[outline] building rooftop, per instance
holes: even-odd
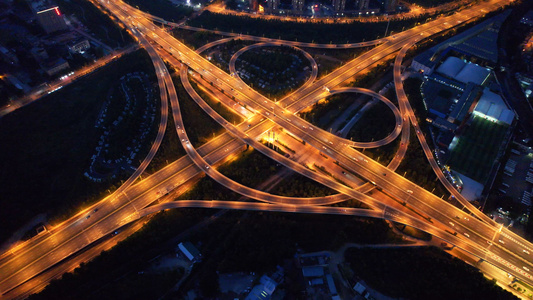
[[[263,275],[260,279],[260,284],[256,285],[248,295],[245,299],[247,300],[264,299],[270,299],[271,296],[275,290],[277,286],[277,283],[272,279],[266,275]]]
[[[513,121],[515,116],[514,112],[509,109],[501,97],[501,96],[492,92],[488,89],[484,89],[483,93],[479,101],[474,110],[474,113],[483,117],[496,121],[510,125]]]
[[[497,43],[499,28],[491,27],[457,45],[454,45],[453,48],[458,51],[467,54],[473,55],[482,59],[493,63],[497,63],[498,59],[498,48]]]
[[[490,74],[490,69],[482,67],[478,65],[468,62],[466,62],[454,56],[450,56],[437,68],[437,72],[443,75],[456,80],[465,84],[470,83],[474,83],[480,85],[484,83]]]
[[[455,78],[465,65],[466,63],[462,60],[456,57],[450,56],[437,68],[437,72],[441,74],[451,78]]]
[[[433,125],[446,130],[450,131],[454,131],[457,129],[458,125],[451,123],[445,119],[440,117],[438,117],[433,120]]]
[[[324,275],[324,271],[323,267],[317,266],[307,266],[309,267],[304,267],[302,268],[302,272],[304,277],[321,277]]]
[[[465,197],[468,201],[473,201],[481,197],[484,186],[480,183],[470,178],[463,174],[456,172],[455,172],[463,183],[463,188],[461,192],[461,195]]]
[[[329,275],[326,275],[326,278],[329,290],[330,290],[330,293],[332,296],[337,295],[337,292],[335,284],[331,274],[327,274]]]
[[[200,252],[198,250],[192,243],[187,241],[179,244],[178,247],[191,261],[196,258],[200,256]]]
[[[34,12],[36,13],[45,11],[50,9],[54,9],[58,6],[51,1],[47,0],[40,0],[38,1],[31,1],[31,6]]]
[[[459,121],[457,122],[462,122],[469,112],[474,101],[478,98],[482,91],[482,87],[478,85],[472,83],[468,83],[463,93],[454,107],[450,113],[448,118],[450,122]]]

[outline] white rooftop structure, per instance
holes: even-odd
[[[366,288],[359,282],[357,282],[355,286],[353,288],[356,292],[362,295],[363,295],[364,291],[365,293]]]
[[[265,275],[263,275],[260,280],[260,284],[256,285],[245,299],[246,300],[255,300],[270,299],[277,286],[277,283],[271,278]]]
[[[183,243],[178,244],[178,247],[187,258],[191,261],[195,260],[196,258],[200,256],[200,254],[198,250],[189,242],[182,243]]]
[[[456,57],[450,56],[437,68],[437,72],[443,75],[453,78],[458,74],[465,65],[466,63],[462,60]]]
[[[490,74],[490,69],[484,68],[478,65],[468,62],[466,62],[456,57],[450,56],[437,68],[437,72],[445,76],[452,78],[465,84],[471,82],[480,85],[484,83],[487,78]]]
[[[490,74],[490,70],[477,65],[472,63],[467,63],[456,76],[455,79],[461,82],[466,83],[471,82],[480,85],[482,85]]]
[[[484,186],[480,183],[460,173],[456,172],[455,172],[459,177],[463,183],[463,190],[461,191],[461,195],[467,199],[468,201],[472,201],[477,200],[481,197]]]
[[[510,125],[513,121],[515,115],[514,112],[509,109],[503,100],[499,95],[492,92],[489,89],[485,88],[481,97],[479,101],[474,110],[474,114],[493,121],[498,122],[504,123]]]

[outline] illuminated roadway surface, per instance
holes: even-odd
[[[44,96],[64,87],[66,85],[86,75],[91,73],[97,69],[104,66],[120,57],[138,49],[138,45],[131,46],[106,56],[96,61],[96,62],[78,70],[76,70],[74,74],[65,79],[58,79],[52,82],[48,86],[37,91],[33,92],[19,99],[14,100],[9,104],[0,108],[0,118],[18,109],[44,97]]]
[[[456,217],[462,219],[469,218],[463,214],[465,213],[463,213],[455,208],[451,207],[451,205],[447,205],[450,206],[447,208],[452,208],[452,209],[451,213],[446,214],[451,217],[442,216],[445,220],[448,219],[453,221],[455,216],[458,216]],[[480,237],[475,235],[475,232],[470,233],[469,229],[467,228],[463,228],[462,234],[470,238],[471,234],[475,236],[471,238],[473,239],[478,238],[482,238],[480,239],[482,240],[477,243],[483,246],[481,247],[484,248],[489,247],[486,245],[482,243],[488,241],[486,240],[491,240],[491,238],[486,238]],[[486,255],[480,255],[480,257],[484,257],[489,260],[493,260],[491,261],[495,264],[497,264],[500,262],[504,262],[501,260],[497,258],[499,257],[488,254]],[[289,124],[285,124],[286,127],[289,127],[289,129],[291,132],[295,132],[295,131],[290,129],[291,125]],[[518,272],[522,274],[522,275],[526,275],[525,272],[521,271]],[[456,228],[455,226],[454,229],[460,228],[461,228],[459,224]],[[473,220],[473,221],[469,223],[474,223],[479,221]],[[492,251],[496,253],[497,252],[497,248],[493,250]],[[250,102],[245,103],[248,105],[253,104]],[[403,198],[409,197],[408,195],[404,195]],[[515,272],[519,270],[511,268]],[[439,215],[435,213],[432,214],[432,216],[437,215]],[[411,200],[415,200],[416,198],[417,197],[412,197],[413,199]],[[486,225],[482,224],[480,225],[483,226],[487,227]],[[290,121],[291,124],[293,122],[289,120],[288,120],[286,121]],[[416,126],[416,122],[415,124],[415,128],[417,128]],[[311,141],[307,140],[305,141],[309,142]],[[475,228],[478,229],[483,229],[481,228]],[[496,232],[493,230],[494,233],[498,233]],[[478,223],[477,226],[480,226]],[[457,211],[453,211],[454,209]],[[382,184],[379,185],[382,186]],[[390,190],[388,189],[387,189],[388,191]],[[404,191],[403,191],[404,193],[406,192]],[[439,219],[442,220],[442,218]],[[445,222],[446,221],[442,222],[445,223]],[[458,229],[459,232],[460,229]],[[280,123],[279,121],[278,124]],[[412,191],[411,194],[413,193]]]
[[[405,180],[400,180],[400,183],[406,186],[401,189],[398,187],[398,183],[392,185],[389,179],[395,176],[391,176],[382,178],[375,172],[366,176],[361,173],[358,169],[358,173],[369,179],[376,178],[376,183],[379,179],[378,185],[384,188],[389,192],[392,190],[396,196],[401,196],[398,198],[412,198],[410,202],[414,203],[418,202],[418,205],[425,205],[424,209],[433,210],[431,216],[435,218],[433,214],[438,215],[445,225],[447,220],[452,220],[456,215],[462,218],[465,214],[457,209],[447,204],[441,204],[442,202],[432,195],[428,195],[429,193],[419,188]],[[245,90],[240,95],[246,94],[245,97],[239,96],[238,92],[230,93],[244,103],[265,116],[271,118],[279,125],[281,125],[294,134],[301,137],[309,143],[312,144],[319,149],[320,146],[331,148],[332,147],[324,143],[327,139],[327,132],[325,139],[313,137],[306,133],[303,133],[298,124],[294,126],[294,123],[299,122],[297,118],[289,114],[287,114],[282,117],[279,116],[279,110],[283,115],[283,110],[280,106],[276,107],[277,115],[274,114],[270,117],[268,105],[277,105],[268,100],[266,100],[260,95],[256,95],[253,91]],[[204,62],[202,58],[193,54],[185,49],[180,49],[179,43],[174,43],[173,45],[176,49],[185,51],[183,56],[187,58],[186,60],[182,58],[187,64],[198,70],[205,77],[209,79],[209,75],[212,75],[212,65],[208,63],[200,64]],[[494,237],[491,235],[497,233],[497,229],[492,226],[488,226],[484,224],[476,224],[470,226],[480,228],[475,228],[480,235],[473,233],[474,236],[469,239],[472,240],[478,239],[477,244],[486,248],[486,242]],[[448,206],[448,211],[441,209],[437,210],[426,204],[432,200],[440,202],[438,206]],[[228,74],[216,74],[215,76],[226,80],[230,83],[233,83],[233,78],[228,78]],[[452,18],[447,18],[447,21],[442,24],[447,25],[447,22],[454,22],[460,23],[463,21]],[[412,191],[414,190],[405,189],[409,187],[413,188],[417,195],[417,196],[410,196],[407,191]],[[342,158],[345,152],[337,151],[335,152],[341,156],[334,158]],[[471,235],[465,227],[463,234]],[[379,169],[384,167],[378,166],[371,166],[379,170]],[[469,223],[480,223],[479,221],[473,220]],[[263,105],[261,100],[264,100],[267,106]],[[482,236],[481,229],[486,231]],[[231,86],[237,84],[228,84],[228,88]],[[422,39],[425,34],[421,33]],[[415,38],[415,42],[420,39]],[[462,15],[460,13],[454,16]],[[446,211],[446,215],[442,214]],[[257,101],[257,98],[262,99]],[[164,41],[162,44],[166,44]],[[388,175],[388,173],[382,173]],[[520,254],[516,256],[522,256]],[[382,179],[387,178],[387,180]]]
[[[28,269],[34,269],[33,272],[39,272],[35,265],[37,265],[39,261],[29,264],[28,263],[32,261],[32,257],[40,257],[39,253],[34,253],[39,251],[41,248],[48,248],[41,251],[46,251],[40,254],[47,254],[47,257],[53,257],[57,261],[69,255],[72,248],[64,247],[73,239],[69,240],[68,239],[70,235],[66,230],[58,230],[49,236],[43,237],[39,237],[35,240],[31,240],[32,247],[23,247],[26,249],[15,249],[11,252],[17,253],[17,259],[15,260],[8,254],[2,256],[0,268],[0,274],[13,274],[14,276],[9,277],[8,281],[12,281],[14,277],[19,277],[11,283],[16,284],[18,282],[26,280],[34,276]],[[117,199],[113,199],[110,201],[103,202],[103,205],[109,206],[108,215],[105,215],[106,210],[99,207],[99,211],[91,214],[99,218],[99,215],[104,217],[100,217],[99,223],[105,223],[108,219],[112,223],[118,221],[118,224],[107,224],[108,227],[102,226],[102,228],[115,228],[119,227],[123,224],[136,219],[139,215],[137,212],[137,207],[142,208],[143,201],[147,204],[157,198],[157,189],[148,189],[154,186],[153,185],[157,183],[158,178],[150,178],[143,181],[139,184],[133,186],[124,193],[124,196],[120,195],[117,198],[138,199],[136,196],[142,196],[143,200],[137,200],[136,203],[136,207],[130,204],[123,205],[123,209],[117,210],[114,203],[124,202]],[[486,237],[482,237],[481,240],[472,232],[472,240],[477,239],[476,245],[471,245],[465,242],[470,242],[470,239],[461,238],[450,235],[443,234],[442,231],[438,232],[429,224],[415,219],[411,219],[411,217],[399,215],[394,211],[385,209],[383,217],[387,219],[395,219],[400,222],[407,223],[414,226],[429,232],[437,236],[442,237],[447,240],[468,251],[481,257],[485,257],[486,251],[483,247],[476,246],[479,245],[486,245]],[[416,186],[402,179],[400,176],[396,175],[392,172],[387,173],[386,180],[380,177],[378,172],[373,174],[368,167],[359,166],[350,162],[346,164],[339,161],[344,165],[350,165],[350,168],[355,170],[360,174],[369,179],[375,178],[379,186],[388,191],[392,191],[396,194],[405,197],[405,187],[409,188],[410,186],[417,195],[418,196],[410,196],[409,204],[417,202],[419,192],[428,198],[428,200],[436,197],[424,195],[420,188],[416,189]],[[295,116],[289,113],[287,113],[284,118],[271,116],[272,119],[296,135],[301,135],[302,133],[298,126],[302,126],[300,124],[305,124]],[[83,213],[81,219],[73,223],[71,226],[74,227],[81,224],[78,228],[83,228],[81,234],[75,236],[80,236],[80,239],[85,239],[80,243],[91,243],[91,236],[87,235],[101,236],[113,230],[102,232],[94,230],[89,233],[89,229],[93,227],[86,228],[86,224],[95,219],[94,217],[91,219],[85,219],[85,213]],[[303,134],[306,140],[313,138],[313,143],[315,146],[320,145],[324,145],[333,151],[335,156],[339,156],[339,158],[343,158],[343,156],[339,154],[339,150],[335,147],[333,147],[325,143],[321,139],[323,134],[325,138],[329,138],[328,132],[324,133],[320,132],[319,137],[312,137],[307,134]],[[261,107],[264,97],[259,97],[257,103],[252,101],[248,98],[241,99],[240,95],[235,95],[239,100],[246,101],[246,103],[251,105],[254,109],[260,113],[264,114],[269,110]],[[168,170],[172,166],[170,166],[157,173],[157,176],[165,179],[170,186],[181,184],[177,175],[172,176],[168,176],[168,171],[166,175],[164,170]],[[191,50],[189,53],[185,52],[188,56],[188,58],[194,58],[187,61],[197,70],[201,72],[202,68],[200,65],[196,65],[195,59],[197,59],[199,64],[205,61],[199,56],[194,56]],[[495,231],[492,226],[483,225],[478,221],[471,220],[471,223],[479,223],[471,226],[472,227],[480,227],[479,229],[486,230],[494,235]],[[399,177],[399,183],[406,185],[400,189],[395,186],[388,187],[387,183],[392,180],[392,176],[397,181]],[[6,278],[2,275],[1,282],[2,291],[5,292],[5,288],[10,286],[8,282],[6,282]],[[498,247],[491,247],[494,253],[499,256],[504,256],[506,252],[501,253],[500,248]],[[445,214],[452,213],[449,214],[450,218],[454,217],[453,213],[458,213],[460,217],[467,216],[462,212],[453,211],[453,206],[451,211],[450,211]],[[33,252],[28,255],[29,257],[25,260],[21,258],[20,254],[29,252],[26,248],[30,248]],[[384,169],[384,167],[375,165],[375,163],[371,160],[367,164],[379,170],[380,168]],[[219,74],[222,79],[235,80],[226,74]],[[188,167],[179,172],[187,172],[187,169],[198,172],[198,170],[194,168]],[[14,273],[8,270],[18,270],[22,268],[27,271]],[[233,146],[232,151],[240,147],[239,143],[234,143]],[[257,96],[251,90],[250,93],[246,90],[247,98],[249,93],[253,97]],[[218,160],[215,158],[207,158],[212,163]],[[320,80],[319,83],[314,85],[320,89],[321,85]],[[223,145],[224,148],[229,149],[229,145]],[[264,101],[270,101],[269,106],[274,103],[267,99]],[[338,147],[344,150],[350,147]],[[368,174],[362,174],[365,168]],[[206,64],[209,69],[213,65]],[[176,49],[179,47],[185,48],[177,44]],[[284,110],[280,107],[279,107],[279,112]],[[55,247],[60,243],[61,243],[61,247]],[[42,247],[46,244],[50,248]],[[223,138],[219,139],[215,139],[222,142]],[[357,155],[357,151],[353,150],[354,154]],[[47,263],[51,264],[48,262],[44,262],[44,268]],[[52,254],[49,249],[54,249]],[[33,244],[39,244],[38,248]],[[307,94],[312,96],[312,92]],[[293,122],[298,124],[293,126]],[[437,199],[440,203],[444,203],[438,199]],[[483,226],[487,227],[490,229],[483,228]],[[305,98],[313,98],[308,96]],[[269,204],[261,204],[265,206]],[[127,205],[128,209],[124,209]],[[478,228],[474,228],[474,230],[478,230]],[[330,80],[329,83],[335,80]],[[164,185],[168,188],[169,185]],[[490,255],[489,259],[493,258]],[[318,127],[316,131],[318,134]],[[367,196],[362,196],[365,197],[371,198]],[[18,274],[25,274],[23,275],[17,275]],[[398,47],[394,48],[398,50]],[[299,104],[303,106],[305,104]],[[295,108],[294,111],[298,111]],[[387,172],[386,168],[384,172]],[[354,196],[360,196],[359,194]],[[458,234],[459,237],[462,234]],[[199,151],[201,151],[200,147]],[[62,250],[67,249],[69,250]]]

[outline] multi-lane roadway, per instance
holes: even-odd
[[[181,58],[187,65],[198,71],[204,78],[214,81],[218,79],[226,85],[232,91],[231,95],[251,107],[257,112],[270,119],[317,148],[334,149],[333,137],[326,133],[321,135],[320,130],[315,130],[316,134],[302,131],[310,126],[278,105],[249,89],[233,92],[232,86],[239,86],[231,76],[222,73],[216,74],[211,64],[205,62],[200,56],[196,56],[191,52],[184,49],[177,43],[173,43],[176,50]],[[372,173],[367,166],[366,170],[371,172],[364,177],[376,180],[380,186],[389,192],[394,191],[394,195],[399,198],[412,198],[411,205],[417,204],[423,209],[429,211],[431,216],[435,215],[445,224],[452,224],[450,220],[459,218],[463,220],[470,219],[466,216],[463,217],[463,213],[448,205],[447,210],[440,209],[447,205],[443,201],[435,200],[433,195],[396,175],[390,175],[384,170],[380,170],[380,166],[375,165],[371,167],[380,171]],[[474,225],[480,230],[470,235],[467,228],[463,233],[464,237],[475,240],[470,236],[474,236],[484,243],[476,242],[484,248],[490,247],[493,234],[499,233],[499,229],[475,220],[470,223],[479,223]],[[451,17],[440,23],[445,27],[451,24],[461,23],[472,17],[471,12],[455,15],[455,18]],[[344,164],[350,164],[350,158],[345,153],[350,153],[351,149],[336,149],[337,159],[340,163],[342,158],[348,159]],[[530,249],[522,243],[515,243],[522,247],[522,252],[514,254],[528,263],[529,258],[521,255]],[[356,164],[355,169],[362,176],[362,164]],[[426,30],[434,30],[433,24],[428,23]],[[409,42],[416,42],[422,38],[416,36]],[[419,134],[419,128],[415,121],[413,125]],[[302,94],[297,94],[299,98],[314,98],[308,96],[302,97]],[[426,204],[431,201],[437,202],[433,206]],[[157,41],[166,46],[169,42]],[[423,38],[427,31],[419,33]],[[317,85],[312,86],[316,91]],[[461,19],[467,15],[467,19]],[[358,153],[351,151],[356,155]]]
[[[222,81],[228,94],[253,108],[255,112],[283,127],[319,150],[323,149],[341,163],[377,185],[399,199],[409,198],[409,205],[417,206],[423,211],[427,211],[434,220],[440,220],[444,225],[457,227],[458,237],[437,229],[431,222],[422,221],[376,202],[371,198],[338,183],[336,189],[368,203],[372,203],[377,212],[382,211],[381,217],[409,224],[441,237],[480,257],[487,257],[496,265],[509,268],[504,261],[505,254],[504,247],[491,247],[487,235],[500,233],[492,224],[485,224],[454,208],[420,188],[354,150],[343,140],[308,124],[292,113],[311,104],[324,93],[324,86],[335,87],[360,70],[406,45],[417,41],[427,36],[468,20],[480,14],[474,10],[425,24],[416,30],[411,30],[395,36],[373,50],[313,84],[308,86],[282,101],[276,103],[260,95],[231,76],[219,70],[200,56],[153,26],[143,22],[141,18],[133,18],[134,33],[140,37],[146,34],[207,80]],[[5,292],[37,274],[42,270],[76,251],[80,246],[89,244],[98,237],[106,234],[116,228],[141,216],[140,210],[156,198],[162,188],[171,189],[189,179],[200,171],[206,171],[211,176],[217,176],[208,166],[244,145],[226,134],[212,141],[207,148],[218,150],[209,152],[198,149],[197,155],[191,150],[196,166],[188,159],[177,161],[152,177],[124,191],[120,195],[101,203],[102,207],[80,214],[78,219],[44,237],[0,256],[0,288]],[[127,24],[135,12],[124,13],[123,7],[114,6],[110,3],[102,3]],[[241,132],[255,132],[249,136],[257,136],[263,132],[259,125],[252,128],[243,125],[237,128]],[[506,1],[492,1],[482,4],[484,9],[491,10]],[[512,262],[516,267],[521,259],[529,263],[528,258],[516,253],[519,249],[514,249],[512,257],[519,259]],[[162,78],[169,78],[166,68],[155,68]],[[172,82],[164,79],[171,100],[175,97],[171,91]],[[471,221],[449,225],[449,218]],[[515,244],[529,249],[530,245],[516,239]],[[172,176],[170,170],[180,171]],[[530,279],[526,273],[521,276]],[[446,208],[439,213],[434,211]],[[178,113],[173,106],[173,113]],[[403,128],[408,126],[404,121]]]

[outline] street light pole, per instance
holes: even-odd
[[[387,34],[390,22],[390,18],[389,17],[387,24],[385,34],[384,35],[384,39],[387,35]]]

